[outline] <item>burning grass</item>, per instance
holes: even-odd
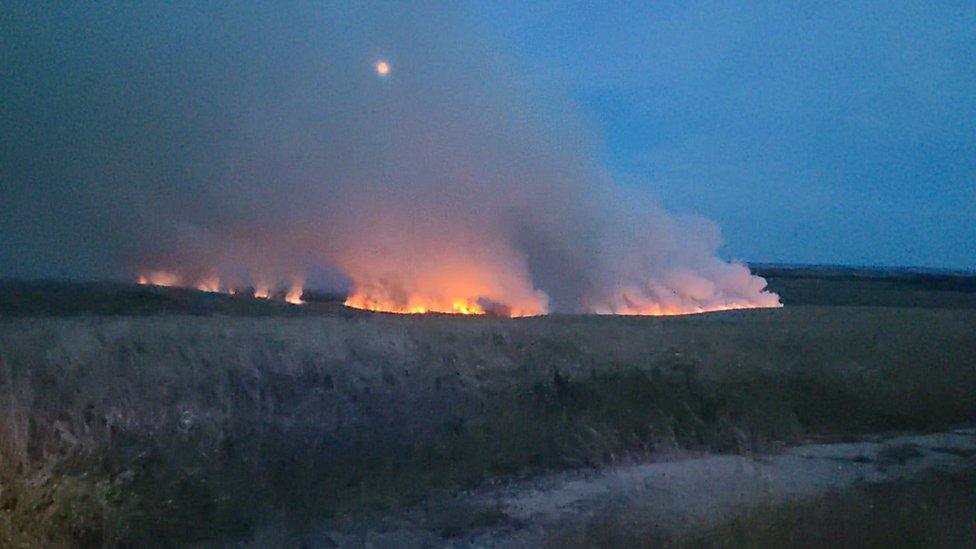
[[[290,283],[274,286],[264,281],[258,281],[250,286],[222,283],[220,276],[212,272],[207,274],[190,277],[185,277],[166,270],[156,270],[142,273],[136,278],[137,285],[150,287],[195,289],[202,292],[211,293],[222,293],[232,295],[246,294],[252,296],[256,299],[278,299],[294,305],[303,305],[304,283],[304,275],[298,276],[293,276]]]

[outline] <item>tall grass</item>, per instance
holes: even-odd
[[[860,486],[785,502],[766,502],[744,509],[720,523],[700,528],[683,534],[660,530],[648,516],[642,516],[642,510],[631,507],[610,509],[583,524],[571,526],[553,534],[549,541],[550,547],[569,548],[582,547],[683,548],[767,548],[771,547],[812,548],[854,547],[877,548],[902,547],[955,548],[976,547],[976,461],[968,469],[950,472],[932,472],[914,479]]]
[[[269,521],[302,531],[329,517],[401,506],[436,491],[474,485],[491,478],[609,462],[665,447],[737,452],[812,435],[849,435],[873,430],[932,429],[976,419],[976,376],[971,313],[890,312],[860,316],[875,325],[840,329],[833,318],[810,312],[771,311],[674,320],[558,318],[523,321],[436,318],[272,319],[181,318],[33,320],[0,323],[0,545],[17,543],[78,545],[184,543],[247,538]],[[915,335],[918,321],[931,324],[924,340]]]

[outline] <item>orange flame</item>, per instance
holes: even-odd
[[[782,305],[777,305],[743,302],[728,302],[720,304],[698,305],[670,305],[657,303],[641,306],[630,305],[613,309],[598,309],[593,313],[607,315],[642,316],[673,316],[732,310],[777,307]]]
[[[362,292],[352,292],[343,303],[348,307],[378,312],[385,312],[403,314],[415,314],[438,313],[468,315],[485,315],[511,317],[531,316],[545,314],[545,310],[530,303],[526,308],[512,308],[500,303],[496,303],[484,298],[472,298],[438,299],[427,296],[413,295],[401,302],[390,299],[386,299]]]
[[[453,311],[460,314],[468,315],[485,314],[485,310],[481,306],[476,303],[472,303],[465,300],[455,300],[452,304]]]
[[[715,292],[714,286],[710,283],[698,286],[699,291],[695,292],[694,278],[685,277],[683,284],[676,284],[671,287],[631,288],[621,291],[611,298],[591,307],[591,312],[598,314],[653,316],[670,316],[743,309],[771,308],[782,307],[778,294],[760,290],[765,286],[765,280],[755,280],[745,271],[750,278],[743,280],[748,284],[759,288],[754,291],[740,291],[732,295],[725,295]],[[686,293],[678,294],[673,288],[683,288]]]
[[[304,304],[304,301],[302,300],[303,292],[303,285],[296,282],[297,283],[292,284],[286,293],[284,299],[287,302],[292,304],[299,305]]]
[[[472,235],[459,230],[448,231],[436,226],[428,226],[423,219],[417,224],[405,223],[402,230],[394,230],[379,219],[377,232],[363,235],[364,246],[345,250],[338,259],[339,267],[353,282],[345,303],[348,307],[373,311],[406,314],[434,313],[518,317],[547,314],[548,298],[546,294],[533,288],[524,257],[501,244],[490,241],[481,241],[483,234]]]
[[[215,293],[220,292],[220,278],[216,275],[211,275],[197,282],[196,287],[199,290],[205,292],[211,292]]]
[[[169,287],[180,285],[180,277],[172,272],[158,270],[138,275],[138,283],[141,285],[147,285]]]
[[[216,274],[210,274],[200,278],[180,275],[168,270],[145,271],[137,276],[137,284],[166,287],[178,287],[193,288],[200,291],[216,293],[223,292],[233,295],[238,294],[241,290],[233,286],[222,288],[220,276]],[[299,305],[305,303],[302,299],[304,288],[304,276],[297,276],[285,290],[280,286],[276,287],[262,282],[255,285],[253,292],[254,297],[258,299],[282,299],[289,303]]]

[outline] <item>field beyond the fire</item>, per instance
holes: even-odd
[[[544,472],[641,460],[665,451],[741,452],[768,451],[799,441],[844,439],[867,433],[935,430],[976,421],[976,279],[966,276],[761,268],[786,307],[663,318],[636,317],[554,316],[519,319],[374,314],[348,310],[326,295],[301,307],[192,292],[108,284],[0,283],[0,545],[94,545],[247,541],[268,528],[301,534],[328,522],[414,505],[435,495]]]

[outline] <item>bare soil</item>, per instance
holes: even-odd
[[[378,517],[351,528],[324,531],[303,539],[315,546],[427,547],[434,546],[469,547],[579,547],[595,545],[597,533],[613,545],[682,545],[691,541],[704,542],[700,534],[763,507],[788,505],[859,486],[891,484],[937,473],[976,472],[976,428],[959,429],[931,434],[865,438],[856,442],[799,445],[776,452],[745,455],[658,456],[660,461],[557,473],[456,495],[448,501],[434,501],[400,514]]]

